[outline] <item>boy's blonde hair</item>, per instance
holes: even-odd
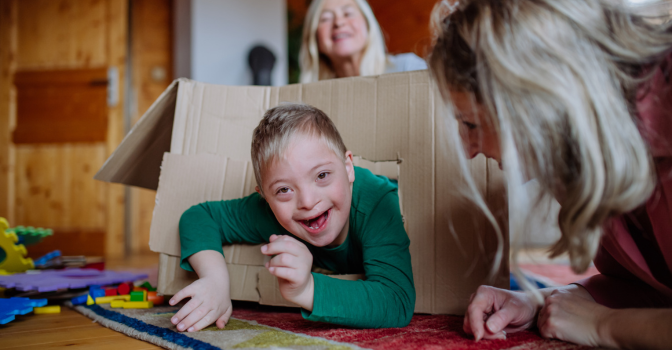
[[[651,154],[639,130],[634,108],[636,92],[641,84],[665,57],[672,47],[672,35],[669,25],[659,26],[650,25],[619,0],[459,0],[459,4],[452,5],[444,1],[437,5],[433,13],[435,44],[428,60],[431,73],[451,111],[451,90],[472,93],[475,103],[484,106],[488,112],[483,123],[489,123],[499,134],[503,165],[510,185],[509,200],[512,235],[528,231],[526,213],[515,211],[528,205],[520,186],[527,177],[537,179],[542,187],[541,195],[553,195],[562,206],[558,218],[561,237],[551,249],[552,257],[568,251],[573,271],[584,272],[596,254],[603,224],[608,217],[630,211],[644,203],[651,195],[656,183]],[[484,203],[479,192],[472,186],[471,196],[479,203]],[[463,160],[462,172],[470,179],[469,169]],[[514,257],[521,242],[512,243]],[[478,205],[488,214],[487,205]],[[457,141],[454,147],[463,147]]]
[[[253,133],[251,156],[256,180],[263,196],[262,179],[261,174],[276,157],[280,157],[287,148],[297,133],[320,137],[333,152],[344,161],[347,150],[337,129],[328,116],[318,108],[306,104],[290,103],[284,103],[267,111]]]
[[[303,27],[302,42],[299,55],[300,66],[301,70],[300,81],[302,83],[314,82],[320,80],[336,78],[335,73],[328,58],[319,52],[317,41],[317,29],[323,5],[325,0],[313,0],[307,12]],[[375,17],[371,8],[366,0],[354,0],[367,21],[368,29],[368,37],[360,67],[360,75],[363,76],[384,74],[387,63],[387,55],[385,43],[382,31]]]

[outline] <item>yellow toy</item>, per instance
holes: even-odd
[[[4,259],[0,258],[0,270],[3,270],[8,273],[24,272],[35,267],[31,258],[25,258],[27,254],[25,246],[21,244],[16,244],[18,241],[18,237],[13,233],[7,233],[6,231],[9,225],[6,219],[0,217],[0,250],[4,251]]]
[[[95,298],[95,304],[101,304],[110,303],[115,300],[130,301],[130,295],[120,295],[122,296],[116,295],[118,296],[108,296]]]
[[[61,307],[58,305],[52,305],[54,306],[36,307],[33,310],[35,314],[56,314],[61,312]]]

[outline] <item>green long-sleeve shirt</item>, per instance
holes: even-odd
[[[397,184],[385,177],[372,174],[369,170],[355,167],[355,177],[349,221],[349,231],[344,243],[336,247],[315,247],[303,241],[313,255],[313,261],[316,266],[341,274],[365,273],[366,280],[350,281],[336,279],[314,272],[314,301],[312,313],[302,309],[304,319],[365,328],[400,327],[408,325],[412,316],[416,299],[409,249],[410,241],[404,229],[400,210]],[[266,201],[256,193],[244,198],[226,201],[208,202],[193,206],[182,215],[179,226],[181,245],[181,267],[193,272],[187,258],[202,250],[213,250],[223,253],[222,244],[245,243],[258,244],[267,243],[271,234],[290,235],[278,222]]]

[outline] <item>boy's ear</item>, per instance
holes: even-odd
[[[345,156],[345,163],[346,171],[348,175],[349,182],[352,184],[355,180],[355,175],[353,161],[353,155],[351,151],[346,151]]]

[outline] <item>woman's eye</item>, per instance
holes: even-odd
[[[331,14],[324,14],[319,18],[319,22],[324,22],[331,21],[333,17]]]
[[[462,122],[469,130],[473,130],[477,128],[477,125],[475,124],[464,121]]]
[[[326,178],[328,174],[329,173],[323,172],[321,173],[316,177],[321,180],[322,179]]]

